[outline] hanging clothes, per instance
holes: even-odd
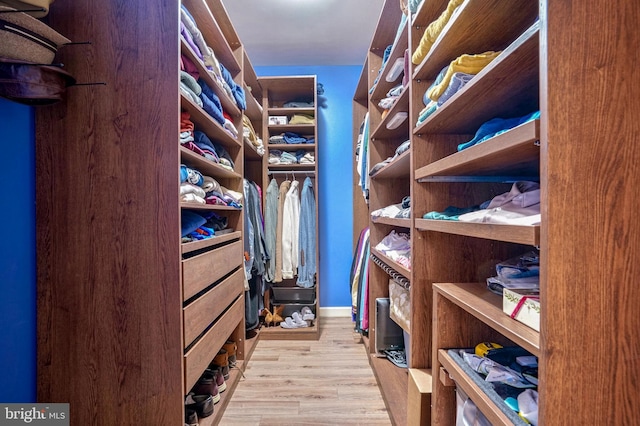
[[[273,282],[281,282],[283,279],[282,269],[283,265],[282,236],[283,232],[284,204],[286,196],[292,181],[286,180],[280,185],[278,197],[278,212],[276,232],[276,259],[275,274]]]
[[[264,222],[265,240],[265,244],[268,257],[266,268],[265,278],[267,282],[273,282],[275,277],[276,265],[276,234],[278,218],[278,195],[279,189],[276,179],[272,179],[267,188],[265,206]]]
[[[282,273],[283,279],[290,279],[294,278],[294,272],[298,265],[298,248],[299,230],[300,208],[300,201],[298,188],[300,183],[294,178],[286,194],[283,209],[282,249],[283,257]]]
[[[296,284],[300,287],[307,288],[313,287],[315,274],[317,269],[316,260],[317,247],[316,232],[316,206],[313,183],[311,179],[307,177],[304,182],[301,194],[300,209],[298,264],[298,276]]]

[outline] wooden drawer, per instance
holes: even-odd
[[[187,300],[237,267],[242,265],[243,259],[242,241],[238,241],[207,252],[185,260],[182,263],[183,293],[183,300]]]
[[[195,340],[206,328],[210,324],[239,296],[244,292],[244,274],[243,269],[238,269],[237,271],[183,309],[184,317],[184,346],[185,348]]]
[[[244,297],[239,297],[224,315],[218,319],[214,325],[184,356],[184,369],[185,391],[188,392],[193,386],[211,361],[225,342],[241,321],[244,323],[243,319],[245,314]]]

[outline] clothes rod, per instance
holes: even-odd
[[[315,171],[293,170],[279,170],[277,171],[268,171],[267,174],[270,175],[287,175],[289,174],[294,175],[296,174],[301,175],[314,176],[315,175]]]

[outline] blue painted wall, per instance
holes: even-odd
[[[0,157],[0,193],[2,197],[0,214],[0,402],[35,402],[36,386],[36,282],[35,247],[35,168],[33,114],[32,108],[0,99],[0,147],[3,153]]]
[[[317,82],[323,83],[326,108],[318,108],[319,200],[318,198],[320,241],[320,274],[321,280],[320,307],[351,307],[351,299],[349,281],[352,253],[353,204],[352,193],[353,156],[352,149],[352,99],[362,66],[279,66],[277,67],[256,67],[256,73],[260,76],[317,75]]]

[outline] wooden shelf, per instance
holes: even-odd
[[[305,143],[299,144],[272,144],[268,144],[268,148],[271,150],[275,149],[279,150],[292,152],[301,149],[312,151],[315,150],[316,144],[303,144]]]
[[[295,114],[304,114],[316,117],[315,116],[315,107],[292,107],[288,108],[282,107],[268,107],[268,116],[278,116],[287,115],[287,116]]]
[[[306,327],[290,329],[286,329],[279,326],[265,327],[261,328],[260,335],[260,339],[269,340],[317,340],[320,332],[317,319],[312,327]]]
[[[203,109],[194,103],[184,95],[180,93],[181,108],[190,114],[190,119],[195,125],[196,129],[202,131],[213,141],[219,142],[226,147],[240,147],[240,141],[227,132],[224,128]]]
[[[263,158],[263,156],[258,153],[257,149],[253,144],[249,142],[244,140],[244,138],[243,137],[245,159],[250,159],[254,160]]]
[[[225,391],[220,393],[221,398],[219,403],[215,404],[214,408],[214,412],[211,416],[204,418],[199,418],[198,421],[200,426],[209,426],[218,425],[228,405],[239,382],[246,367],[246,363],[242,360],[237,360],[236,365],[237,368],[230,368],[229,373],[229,379],[224,382],[228,385]]]
[[[415,219],[415,228],[420,231],[433,231],[499,241],[510,242],[535,246],[539,246],[540,242],[540,225],[528,226],[500,224],[463,222],[442,220]]]
[[[377,101],[385,97],[389,90],[402,82],[402,78],[398,77],[394,81],[390,82],[386,81],[386,76],[397,59],[404,58],[404,52],[408,45],[408,33],[406,29],[406,21],[401,30],[401,34],[397,42],[394,46],[380,74],[380,77],[371,94],[371,99]]]
[[[391,162],[379,170],[373,175],[372,174],[371,179],[379,179],[400,178],[404,177],[409,178],[410,176],[410,166],[411,168],[410,159],[410,150],[407,150]]]
[[[204,80],[207,85],[213,90],[220,100],[224,111],[231,115],[233,117],[237,117],[241,115],[241,112],[234,100],[230,98],[226,91],[221,87],[218,84],[209,73],[201,61],[182,36],[180,37],[181,46],[181,52],[191,60],[198,70],[200,79]]]
[[[388,412],[393,425],[407,425],[408,369],[397,367],[386,358],[379,357],[374,353],[369,353],[369,362],[379,387]]]
[[[387,46],[392,43],[396,34],[401,20],[402,12],[397,3],[385,1],[376,26],[375,29],[370,46],[370,51],[374,53],[381,58],[382,57]]]
[[[446,8],[448,4],[449,0],[434,0],[426,2],[422,2],[413,20],[412,25],[413,26],[421,30],[420,37],[428,25],[437,19]],[[416,41],[416,45],[420,41],[419,37]],[[413,46],[414,50],[415,46]]]
[[[356,88],[354,95],[353,100],[366,108],[368,104],[368,58],[366,58]]]
[[[515,117],[529,113],[539,108],[539,23],[536,23],[526,31],[468,83],[415,129],[413,133],[417,135],[432,133],[474,134],[480,125],[494,117]]]
[[[271,135],[286,132],[293,132],[297,133],[301,135],[313,135],[315,131],[315,124],[306,125],[308,124],[296,124],[292,125],[288,124],[286,125],[268,125],[269,132]]]
[[[214,205],[195,203],[184,202],[180,202],[180,206],[182,209],[203,210],[214,210],[235,211],[239,212],[243,210],[241,209],[227,206],[219,205]]]
[[[434,283],[433,287],[435,292],[449,300],[498,332],[536,356],[541,356],[540,343],[540,333],[525,325],[511,318],[502,311],[502,298],[488,290],[484,284],[478,283]]]
[[[222,30],[214,18],[210,9],[205,2],[197,0],[183,0],[183,4],[194,18],[196,21],[198,28],[202,34],[207,44],[214,52],[216,57],[232,75],[236,75],[241,71],[241,67],[232,50]]]
[[[248,86],[245,85],[244,89],[245,91],[245,95],[247,108],[245,114],[253,121],[262,121],[263,108],[253,96],[251,91],[248,90]]]
[[[394,226],[401,227],[409,229],[411,228],[411,218],[396,218],[380,217],[378,218],[372,218],[371,221],[376,224],[380,224]]]
[[[242,234],[239,230],[225,234],[217,235],[212,238],[204,240],[200,240],[181,244],[181,254],[185,255],[184,254],[213,246],[229,241],[235,240],[241,238]]]
[[[479,144],[468,148],[415,170],[415,179],[419,181],[427,181],[431,178],[442,176],[487,176],[495,174],[527,177],[539,176],[539,159],[540,155],[539,140],[539,120],[535,120],[519,126]]]
[[[409,125],[410,119],[408,118],[395,129],[387,129],[387,125],[395,114],[401,112],[409,113],[409,88],[406,87],[396,101],[388,113],[373,132],[372,131],[371,138],[372,140],[381,139],[402,139],[407,140],[409,136]]]
[[[439,72],[455,58],[463,54],[478,54],[487,51],[495,51],[504,49],[514,40],[529,26],[533,23],[538,15],[538,4],[534,2],[506,2],[502,0],[467,0],[459,8],[454,17],[449,21],[425,58],[415,69],[413,79],[431,81],[435,79]]]
[[[371,254],[373,254],[383,261],[390,267],[395,270],[406,278],[410,280],[411,278],[411,271],[402,265],[396,262],[389,257],[378,250],[372,247],[371,250]]]
[[[289,170],[298,171],[296,170],[303,171],[315,171],[316,163],[303,164],[296,163],[292,164],[268,164],[268,170]]]
[[[514,425],[511,421],[495,404],[488,396],[466,373],[451,357],[446,350],[438,350],[438,359],[441,364],[452,377],[456,383],[476,405],[492,424],[496,426],[499,425],[510,426]]]
[[[181,161],[188,166],[197,170],[204,175],[216,178],[243,178],[240,174],[234,171],[228,169],[180,145],[180,148]]]

